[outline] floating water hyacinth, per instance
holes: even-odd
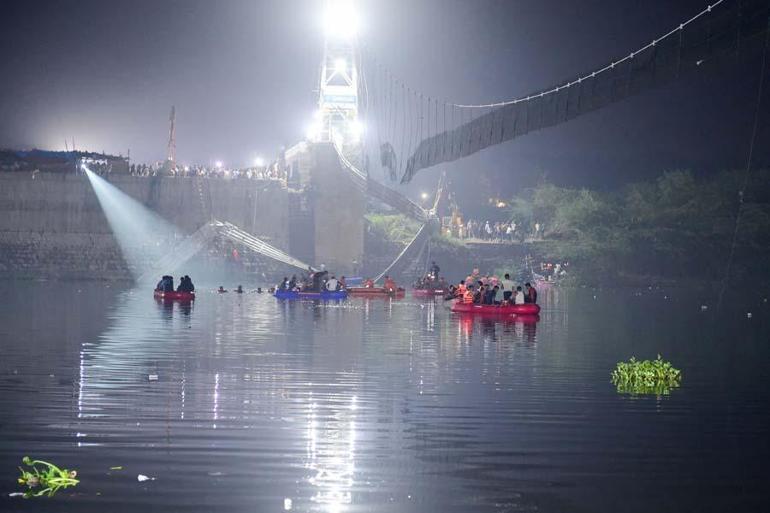
[[[21,474],[17,482],[28,487],[24,494],[25,498],[45,496],[51,497],[62,488],[66,488],[77,485],[79,482],[76,478],[77,472],[73,470],[62,469],[51,463],[38,460],[32,460],[26,455],[21,462],[30,469],[19,468]]]
[[[619,362],[616,368],[611,374],[611,381],[616,386],[619,393],[638,395],[668,395],[671,390],[680,386],[681,376],[681,371],[677,369],[669,362],[662,360],[661,355],[657,355],[657,359],[638,361],[633,357],[627,362]]]

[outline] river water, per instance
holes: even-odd
[[[193,306],[157,303],[147,291],[120,291],[116,285],[65,283],[0,283],[0,511],[112,512],[187,511],[205,512],[352,511],[725,512],[766,510],[770,454],[770,306],[761,297],[727,305],[718,313],[712,295],[676,290],[541,290],[543,312],[537,325],[460,317],[433,301],[349,300],[341,303],[281,302],[265,294],[200,292]],[[619,394],[608,379],[615,362],[632,357],[653,358],[659,353],[683,370],[682,387],[663,397],[635,397]],[[25,455],[77,469],[81,483],[50,498],[24,499],[8,495],[16,490],[17,467]]]

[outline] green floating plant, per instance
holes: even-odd
[[[619,393],[638,395],[668,395],[671,390],[680,386],[681,376],[681,371],[673,367],[671,363],[663,360],[659,354],[657,359],[638,361],[633,357],[627,362],[619,362],[616,368],[611,374],[611,380]]]
[[[26,498],[45,496],[51,497],[61,489],[76,485],[80,482],[76,479],[77,472],[73,470],[62,469],[51,463],[38,460],[33,460],[26,456],[22,459],[22,463],[30,468],[26,469],[19,467],[21,474],[18,480],[19,484],[27,486],[24,496]]]

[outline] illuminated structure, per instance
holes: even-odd
[[[175,125],[175,108],[173,105],[170,112],[169,120],[170,124],[169,131],[169,136],[167,150],[167,160],[172,170],[176,167],[176,148]]]
[[[362,127],[358,118],[358,98],[359,76],[356,47],[357,40],[358,22],[353,0],[327,0],[324,22],[325,35],[324,52],[321,69],[318,110],[307,134],[307,139],[313,142],[332,142],[341,147],[358,144],[361,136]]]

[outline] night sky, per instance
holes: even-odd
[[[258,155],[270,158],[303,137],[314,108],[323,37],[321,0],[149,1],[145,0],[75,1],[2,0],[0,30],[0,147],[64,149],[64,139],[75,137],[78,148],[124,154],[130,148],[132,161],[149,162],[164,159],[169,107],[177,108],[177,153],[179,162],[249,164]],[[361,0],[362,38],[371,51],[395,74],[423,93],[461,103],[488,102],[522,96],[598,67],[642,45],[706,7],[704,0],[508,0]],[[687,79],[635,97],[573,121],[498,146],[447,166],[422,171],[408,189],[410,193],[430,187],[441,169],[447,169],[456,186],[470,186],[482,196],[498,189],[503,195],[535,183],[544,176],[559,184],[607,187],[656,176],[667,169],[691,169],[698,174],[745,167],[760,66],[757,59],[743,64],[730,60]],[[770,98],[765,98],[758,144],[757,165],[770,162]]]

